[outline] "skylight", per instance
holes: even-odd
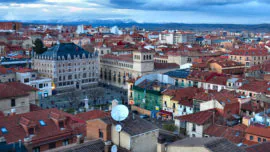
[[[235,134],[235,136],[239,136],[240,132],[238,130]]]
[[[39,121],[39,122],[41,126],[46,126],[46,123],[42,120]]]
[[[8,133],[8,130],[4,127],[2,127],[1,130],[2,133],[4,134]]]

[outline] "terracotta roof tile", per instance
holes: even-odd
[[[258,136],[270,138],[270,128],[260,127],[251,125],[251,126],[248,127],[245,131],[246,133],[256,135]]]
[[[26,125],[28,120],[32,123],[30,124],[36,124],[35,132],[35,136],[32,137],[32,144],[39,144],[37,143],[52,141],[50,140],[54,139],[71,136],[75,133],[75,134],[79,134],[72,131],[77,129],[75,128],[71,128],[71,124],[76,123],[81,123],[81,125],[84,125],[84,121],[75,117],[75,116],[69,114],[58,110],[59,109],[45,109],[47,110],[42,110],[20,114],[15,115],[11,116],[2,117],[0,120],[0,126],[5,127],[8,131],[8,133],[2,134],[4,133],[0,132],[0,136],[4,136],[6,140],[7,143],[17,142],[19,139],[23,140],[27,135],[25,131],[22,126],[23,125],[18,124],[22,119],[26,119]],[[66,125],[64,130],[61,130],[48,115],[53,112],[53,113],[57,113],[66,117],[67,117],[66,121]],[[39,121],[41,120],[45,121],[46,126],[41,126]]]
[[[86,121],[89,120],[100,118],[108,117],[110,114],[106,112],[99,110],[92,110],[92,111],[80,113],[76,115],[78,117]]]
[[[178,64],[174,63],[160,63],[154,62],[154,69],[175,69],[180,67]]]
[[[266,152],[266,150],[270,150],[270,142],[265,142],[257,144],[256,144],[245,148],[246,152]]]
[[[202,111],[195,113],[187,115],[181,116],[176,116],[175,119],[179,119],[179,120],[188,122],[195,123],[199,125],[202,125],[208,121],[213,117],[213,111],[216,112],[216,110],[214,109],[209,109],[211,110]]]
[[[2,84],[4,83],[0,84],[0,99],[8,98],[19,97],[23,96],[27,96],[30,95],[26,92],[22,90],[15,87],[11,86],[8,84]]]

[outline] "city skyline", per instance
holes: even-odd
[[[161,0],[151,0],[147,1],[141,0],[98,0],[100,1],[92,0],[12,0],[6,1],[0,0],[0,20],[17,20],[27,22],[36,20],[68,22],[100,20],[114,20],[114,19],[130,21],[135,21],[141,23],[215,23],[220,24],[224,23],[231,24],[256,24],[269,23],[270,17],[268,14],[270,9],[270,3],[266,0],[249,0],[245,1],[239,0],[223,0],[219,1],[213,0],[191,0],[187,1],[181,0],[167,0],[166,2]]]

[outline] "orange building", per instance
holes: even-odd
[[[16,22],[0,22],[0,30],[14,30],[18,31],[22,26],[22,23]]]
[[[270,128],[262,126],[250,126],[244,131],[246,132],[245,139],[243,143],[247,145],[252,145],[257,144],[261,142],[265,142],[270,141]]]

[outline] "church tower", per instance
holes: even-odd
[[[140,49],[133,52],[133,69],[137,71],[140,71],[141,73],[148,72],[152,72],[154,69],[154,51],[149,50],[145,49]]]

